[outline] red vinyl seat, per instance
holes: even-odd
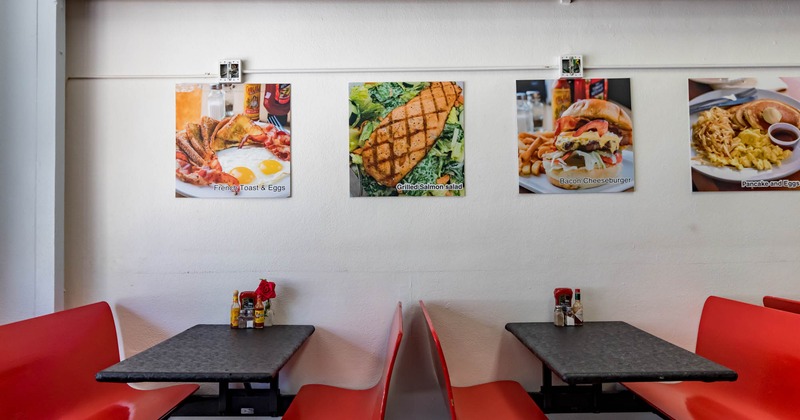
[[[91,419],[114,420],[121,419],[152,420],[166,416],[183,400],[198,389],[198,385],[191,384],[170,386],[152,390],[137,390],[124,383],[102,383],[95,380],[96,373],[120,361],[116,329],[111,309],[105,301],[0,326],[0,416],[4,419]]]
[[[731,382],[713,382],[709,383],[688,381],[676,383],[623,383],[632,391],[640,396],[668,418],[675,419],[743,419],[799,419],[798,399],[800,395],[800,358],[797,353],[800,348],[800,318],[796,314],[714,296],[706,300],[701,316],[695,353],[738,372],[738,380]]]
[[[763,306],[771,308],[791,312],[798,314],[800,314],[800,301],[784,298],[772,296],[763,296]]]
[[[420,306],[425,317],[430,340],[430,349],[439,384],[443,395],[447,402],[452,420],[476,420],[491,419],[514,420],[536,420],[548,419],[520,384],[514,381],[504,380],[463,387],[455,387],[451,385],[448,369],[440,340],[423,301],[419,301]]]
[[[391,376],[403,334],[402,305],[398,302],[392,322],[387,348],[387,352],[381,378],[376,385],[368,389],[360,390],[354,390],[319,384],[313,384],[303,385],[300,389],[282,418],[286,420],[380,420],[384,419]]]

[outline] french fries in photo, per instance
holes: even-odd
[[[543,163],[542,159],[545,154],[555,150],[554,141],[554,132],[549,132],[533,133],[523,132],[518,134],[518,169],[519,175],[526,176],[532,175],[537,176],[543,173]]]
[[[532,164],[531,168],[531,172],[532,174],[537,176],[541,173],[542,165],[542,160],[538,160]]]

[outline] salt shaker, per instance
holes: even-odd
[[[554,311],[554,325],[558,327],[562,327],[565,326],[565,315],[562,306],[558,305],[556,305]]]
[[[525,132],[533,132],[534,128],[533,125],[533,114],[529,102],[528,102],[524,93],[517,93],[517,129],[518,133]]]
[[[225,95],[220,84],[214,84],[210,86],[210,91],[207,97],[207,102],[208,116],[213,119],[222,120],[225,116]]]

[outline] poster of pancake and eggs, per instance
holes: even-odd
[[[397,82],[351,83],[349,87],[349,155],[350,197],[358,197],[439,196],[437,197],[465,196],[464,179],[464,166],[465,150],[463,82],[446,81],[442,82]]]
[[[630,79],[572,78],[552,80],[516,80],[518,176],[520,194],[599,193],[634,192],[634,175],[633,126],[631,104]]]
[[[255,83],[241,84],[224,83],[216,84],[181,83],[176,85],[175,168],[175,196],[182,198],[285,198],[291,196],[291,84],[282,83],[266,84]]]
[[[690,78],[688,82],[690,133],[690,159],[692,192],[743,191],[800,191],[800,158],[797,147],[800,136],[800,77],[735,77],[731,78]]]

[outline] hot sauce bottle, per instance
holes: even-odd
[[[265,319],[265,308],[260,295],[258,295],[256,303],[254,309],[254,328],[260,329],[264,327]]]
[[[551,103],[552,104],[553,122],[557,121],[561,115],[571,104],[572,97],[571,92],[571,88],[568,79],[559,79],[554,86]]]
[[[241,307],[240,308],[239,300],[238,296],[239,294],[238,290],[234,290],[232,303],[230,310],[230,322],[231,328],[239,328],[239,319]]]
[[[581,300],[581,292],[579,288],[575,288],[575,293],[574,302],[572,306],[572,310],[574,318],[574,325],[579,326],[583,325],[583,308]]]
[[[245,84],[244,89],[245,92],[244,97],[244,109],[243,113],[252,120],[258,120],[260,115],[260,106],[259,101],[261,89],[261,84]]]

